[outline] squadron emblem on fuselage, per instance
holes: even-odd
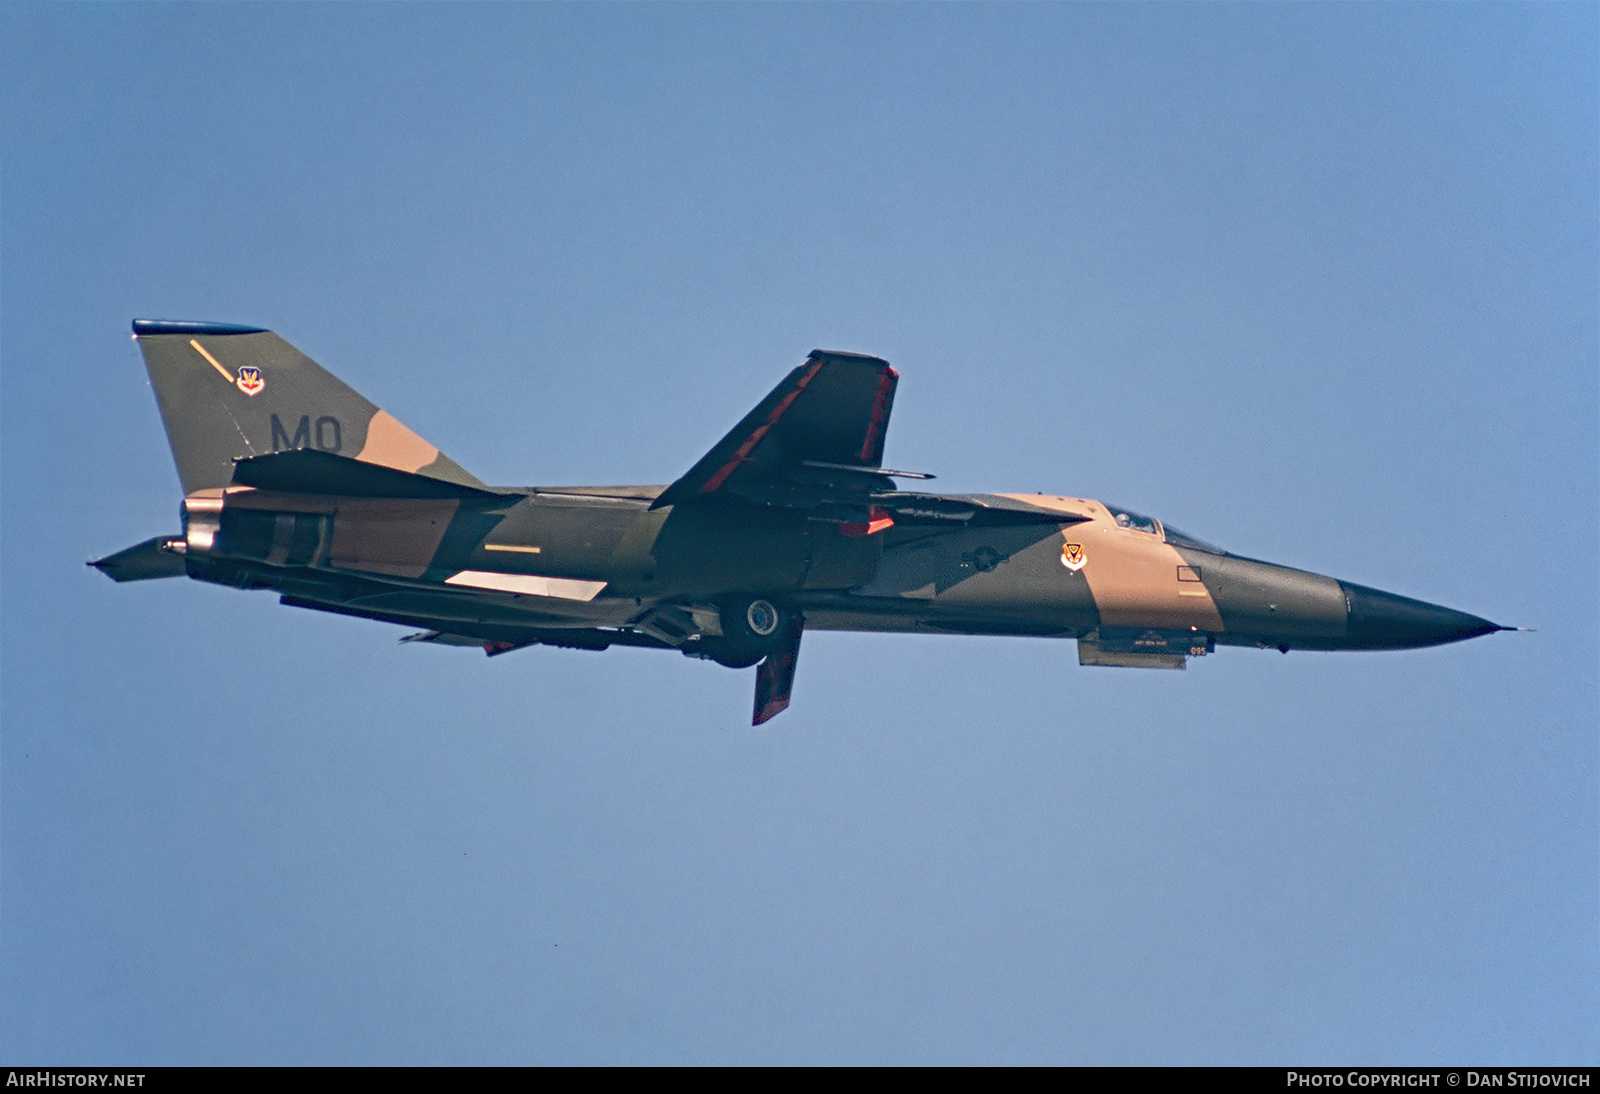
[[[1074,572],[1081,570],[1086,565],[1086,556],[1081,545],[1076,543],[1065,543],[1062,549],[1060,562],[1063,566]]]

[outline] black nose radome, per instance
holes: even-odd
[[[1476,616],[1417,600],[1346,582],[1340,581],[1348,607],[1347,632],[1350,648],[1365,649],[1394,649],[1422,647],[1455,642],[1504,629],[1508,629]]]

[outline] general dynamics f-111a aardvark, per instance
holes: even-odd
[[[832,630],[1076,638],[1080,664],[1175,669],[1222,644],[1283,650],[1384,650],[1431,646],[1507,629],[1472,615],[1303,571],[1235,556],[1138,513],[1089,499],[1033,494],[938,494],[900,491],[893,480],[932,477],[881,466],[898,374],[881,358],[814,351],[681,478],[667,486],[490,487],[270,331],[242,325],[138,320],[132,325],[155,391],[185,496],[180,535],[159,536],[92,564],[119,582],[173,576],[279,593],[284,604],[423,628],[402,641],[481,647],[492,655],[539,644],[595,651],[618,644],[675,650],[735,668],[758,666],[753,723],[762,724],[788,705],[803,630]]]

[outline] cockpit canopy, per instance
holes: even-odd
[[[1163,529],[1160,522],[1154,519],[1132,511],[1115,507],[1108,507],[1118,526],[1155,535],[1161,537]]]
[[[1136,512],[1108,504],[1108,510],[1119,527],[1141,532],[1162,538],[1169,544],[1219,555],[1228,555],[1225,550],[1182,532],[1155,519]]]

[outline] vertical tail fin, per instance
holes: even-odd
[[[467,486],[482,487],[480,480],[271,331],[251,327],[197,322],[134,320],[133,329],[154,388],[184,493],[229,485],[237,458],[308,447]]]

